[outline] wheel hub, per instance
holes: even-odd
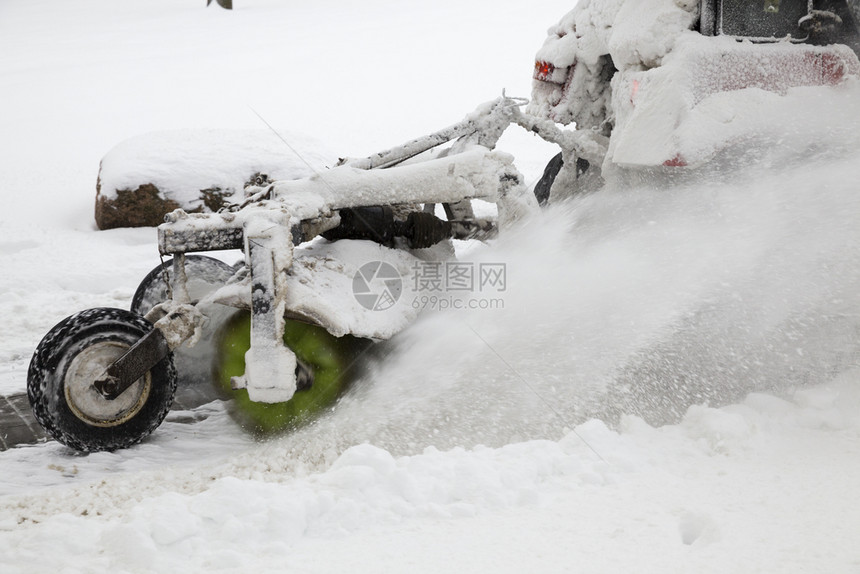
[[[149,373],[137,380],[124,393],[112,400],[105,399],[92,384],[105,370],[110,365],[129,349],[129,345],[116,341],[103,341],[86,347],[73,358],[66,371],[64,381],[66,401],[70,409],[79,419],[93,426],[108,427],[120,425],[135,416],[146,402],[151,388],[151,377]]]

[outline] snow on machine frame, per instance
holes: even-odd
[[[581,3],[555,27],[538,55],[532,101],[523,112],[525,101],[504,97],[483,105],[458,124],[364,159],[341,161],[340,165],[306,179],[250,185],[242,202],[209,214],[170,213],[158,230],[160,254],[173,256],[171,267],[148,275],[138,292],[156,296],[136,298],[131,311],[101,308],[83,311],[59,322],[38,344],[28,370],[28,397],[37,420],[57,441],[82,451],[114,450],[135,444],[155,430],[169,411],[177,386],[179,358],[203,336],[212,307],[249,310],[250,336],[240,370],[230,380],[232,388],[246,393],[250,403],[262,405],[300,404],[299,411],[337,396],[332,392],[302,403],[298,394],[319,388],[311,357],[295,353],[295,322],[317,326],[332,338],[388,339],[408,325],[418,313],[408,305],[381,313],[363,307],[352,294],[358,266],[368,262],[387,263],[405,277],[430,247],[454,238],[480,237],[520,217],[550,196],[600,185],[602,176],[618,169],[674,169],[706,162],[726,140],[707,148],[682,138],[697,105],[716,94],[744,92],[750,86],[781,94],[794,86],[834,86],[850,75],[859,76],[856,23],[851,13],[820,10],[805,0],[688,0],[594,0]],[[562,152],[551,163],[531,196],[509,155],[493,150],[499,138],[512,122],[560,146]],[[194,252],[241,249],[245,260],[236,270],[216,263],[208,267]],[[491,200],[499,209],[496,223],[473,216],[471,199]],[[767,27],[744,15],[743,9],[761,4],[763,15],[781,14],[782,21]],[[208,269],[211,291],[191,293],[198,266]],[[645,41],[672,36],[650,52],[636,43],[639,28]],[[804,2],[796,33],[784,34],[784,26],[793,27],[792,5]],[[445,205],[446,221],[433,215],[434,204]],[[558,124],[576,123],[576,130],[562,130]],[[699,124],[686,131],[707,134]],[[308,242],[321,235],[331,243]],[[594,17],[577,19],[593,7]]]
[[[580,3],[553,28],[535,60],[532,100],[526,111],[581,130],[593,130],[608,138],[607,154],[595,161],[564,150],[550,161],[534,192],[540,203],[602,187],[605,178],[668,172],[678,176],[678,169],[706,166],[759,129],[749,125],[749,117],[733,116],[734,110],[759,106],[759,118],[767,114],[770,102],[746,90],[747,100],[741,102],[739,93],[751,87],[781,96],[796,87],[834,87],[850,76],[860,76],[860,30],[860,0],[592,0]]]
[[[85,310],[61,321],[39,342],[28,371],[28,395],[36,420],[59,442],[84,452],[121,449],[139,442],[161,424],[172,404],[178,379],[174,358],[194,345],[206,328],[210,309],[230,307],[250,311],[250,343],[244,355],[244,373],[238,372],[228,384],[235,390],[243,389],[254,404],[284,405],[315,384],[314,357],[299,357],[289,346],[296,322],[324,329],[329,342],[337,338],[388,339],[408,325],[419,312],[409,304],[378,313],[358,303],[353,291],[356,269],[367,262],[388,263],[405,277],[420,257],[434,256],[430,248],[453,238],[481,238],[538,207],[509,155],[493,149],[501,135],[513,122],[584,157],[599,157],[605,142],[590,132],[561,131],[553,122],[524,114],[519,108],[527,101],[503,96],[485,104],[454,126],[363,159],[345,159],[333,168],[304,179],[274,182],[262,181],[246,188],[244,201],[210,214],[190,214],[180,209],[168,214],[158,229],[159,253],[174,258],[144,278],[130,310],[103,308]],[[240,249],[245,260],[234,268],[191,253]],[[499,214],[492,220],[475,217],[470,203],[473,198],[495,203]],[[295,403],[300,411],[337,397],[324,389],[320,397]],[[201,274],[206,288],[197,294],[191,286]],[[444,205],[447,220],[434,216],[435,203]],[[331,349],[317,350],[323,365]],[[309,242],[320,235],[329,242]],[[313,333],[318,346],[328,344]]]

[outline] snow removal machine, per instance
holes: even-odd
[[[60,321],[39,343],[29,366],[27,391],[34,415],[51,437],[72,448],[86,452],[124,448],[139,442],[161,424],[172,404],[178,386],[195,372],[211,378],[234,398],[251,429],[263,431],[293,427],[334,402],[350,377],[353,363],[371,341],[389,339],[412,322],[420,311],[401,293],[420,264],[452,259],[452,239],[483,239],[538,209],[538,204],[599,188],[606,179],[643,171],[672,172],[706,165],[747,134],[759,106],[770,110],[795,89],[837,90],[860,77],[857,1],[754,0],[582,0],[550,32],[536,59],[532,101],[503,97],[483,105],[456,125],[363,159],[345,159],[332,168],[304,179],[271,182],[262,176],[245,188],[244,197],[213,213],[170,212],[158,229],[158,253],[169,257],[142,281],[129,309],[91,308]],[[508,155],[494,148],[509,125],[516,124],[561,148],[532,192]],[[241,251],[242,260],[234,266],[198,253],[225,250]],[[744,113],[725,114],[733,106],[742,106]]]

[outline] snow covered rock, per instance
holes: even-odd
[[[277,134],[267,130],[234,130],[199,129],[155,132],[131,138],[119,144],[106,154],[101,162],[96,192],[95,217],[98,228],[155,226],[161,223],[165,214],[179,207],[189,212],[215,212],[226,202],[241,198],[244,187],[254,179],[264,175],[270,180],[287,180],[311,176],[336,162],[336,156],[310,137],[281,131]]]

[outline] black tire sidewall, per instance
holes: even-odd
[[[141,315],[146,315],[156,304],[161,303],[169,299],[167,286],[164,281],[164,272],[170,277],[173,273],[172,264],[173,260],[169,259],[149,272],[139,285],[132,299],[130,310]],[[212,282],[225,283],[235,272],[234,267],[217,259],[203,255],[187,254],[185,263],[187,274],[189,278],[196,276],[205,277]]]
[[[235,308],[218,303],[199,303],[204,298],[225,284],[238,270],[235,266],[231,266],[218,259],[198,254],[187,254],[185,258],[186,284],[193,304],[198,303],[198,309],[209,319],[201,326],[199,339],[193,348],[183,344],[174,350],[174,364],[180,377],[176,400],[184,404],[200,404],[201,397],[205,403],[215,398],[210,392],[214,336],[219,326],[231,316]],[[133,297],[130,310],[145,317],[156,305],[169,301],[168,287],[164,280],[165,272],[169,278],[173,275],[173,259],[168,259],[148,273],[139,285]]]
[[[564,163],[563,157],[562,153],[558,153],[547,164],[541,177],[534,187],[534,194],[540,206],[544,206],[549,203],[551,194],[551,189],[556,178]]]
[[[65,379],[68,367],[75,356],[90,345],[103,341],[116,341],[131,345],[153,329],[152,324],[136,314],[122,309],[98,308],[84,311],[60,321],[41,341],[31,361],[28,373],[28,396],[36,419],[56,440],[70,447],[86,452],[119,449],[133,445],[152,432],[163,420],[170,408],[176,389],[176,374],[171,354],[166,357],[150,370],[151,384],[148,397],[138,412],[130,419],[116,426],[102,427],[89,424],[74,414],[65,400]]]

